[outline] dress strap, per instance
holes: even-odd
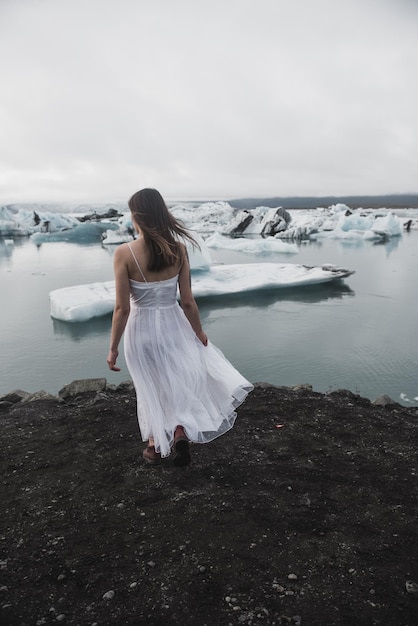
[[[145,277],[143,273],[139,263],[133,251],[129,242],[127,244],[137,266],[142,277],[144,281],[144,282],[148,282]]]

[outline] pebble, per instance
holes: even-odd
[[[0,587],[0,592],[6,592],[8,591],[8,587],[5,585],[4,585]]]
[[[298,580],[298,576],[296,574],[292,573],[290,573],[287,578],[289,579],[287,580],[294,580],[294,581]]]
[[[57,621],[61,622],[65,620],[66,618],[65,614],[59,614],[56,619]]]
[[[111,590],[107,592],[101,597],[105,600],[112,600],[114,598],[115,594],[116,593],[112,590]]]
[[[149,567],[155,567],[156,564],[154,563],[156,562],[150,561],[147,563]]]
[[[42,625],[46,624],[46,619],[44,618],[40,618],[42,619],[38,619],[36,623],[36,626],[44,626]]]
[[[414,595],[418,595],[418,584],[417,584],[414,582],[409,580],[407,581],[406,582],[405,586],[407,593],[409,593]]]
[[[204,573],[206,570],[207,569],[203,566],[199,566],[198,570],[200,574],[201,573]]]
[[[134,588],[137,587],[138,583],[137,582],[133,582],[130,584],[130,588]]]
[[[60,574],[59,576],[58,574],[57,580],[60,581],[64,580],[66,578],[65,574]]]

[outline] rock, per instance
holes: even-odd
[[[415,583],[415,582],[408,580],[405,585],[405,586],[407,593],[418,596],[418,584]]]
[[[292,390],[296,391],[303,390],[312,391],[312,385],[308,384],[299,384],[291,387]]]
[[[273,384],[266,382],[256,382],[255,384],[254,382],[254,387],[257,387],[261,389],[273,389],[277,388],[277,386]]]
[[[27,392],[19,389],[15,389],[15,390],[1,396],[0,397],[0,402],[3,402],[12,404],[16,404],[20,402],[24,399],[31,395]]]
[[[116,391],[119,392],[132,391],[134,390],[134,386],[132,380],[129,380],[121,382],[118,386],[117,384]]]
[[[95,379],[90,379],[76,380],[65,386],[58,392],[59,397],[64,400],[68,399],[74,396],[89,392],[103,392],[106,388],[107,382],[105,378],[99,378]]]
[[[292,573],[290,573],[287,578],[289,579],[287,580],[291,580],[294,581],[298,580],[298,576],[296,574]]]
[[[23,403],[31,402],[39,400],[56,400],[57,398],[53,395],[43,390],[42,390],[35,392],[28,395],[24,398],[22,400]]]
[[[111,590],[103,594],[102,598],[105,600],[112,600],[115,596],[115,592],[112,590]]]
[[[377,406],[383,406],[396,405],[397,403],[388,396],[383,394],[374,400],[372,403],[373,404]]]

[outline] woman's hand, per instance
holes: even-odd
[[[116,366],[116,361],[118,357],[118,351],[117,349],[115,350],[109,350],[108,356],[107,359],[107,363],[110,370],[115,371],[120,371],[120,368]]]
[[[208,338],[206,334],[202,329],[201,331],[197,332],[196,335],[203,345],[207,346],[208,342]]]

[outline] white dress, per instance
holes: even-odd
[[[236,417],[236,409],[244,400],[253,387],[232,365],[218,348],[209,342],[205,347],[197,337],[177,300],[178,275],[166,280],[147,282],[136,258],[129,246],[144,282],[130,280],[131,309],[124,335],[124,349],[126,362],[136,390],[138,422],[143,440],[154,439],[156,451],[164,457],[168,456],[174,439],[174,432],[177,425],[183,426],[190,441],[198,443],[209,442],[232,428]]]

